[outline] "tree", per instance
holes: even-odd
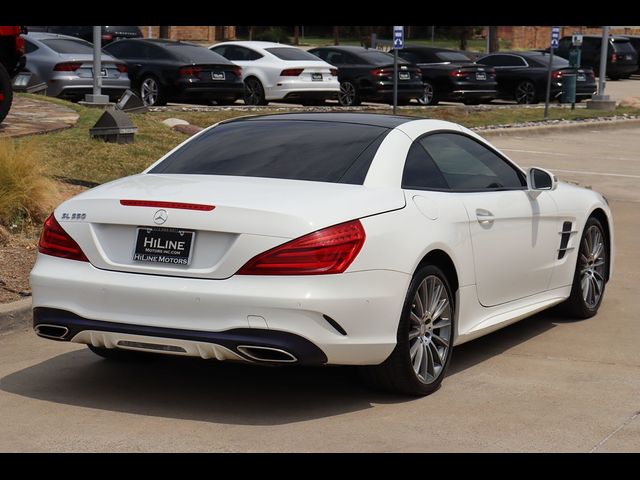
[[[339,26],[333,26],[333,33],[334,41],[334,45],[339,45]]]
[[[295,45],[299,45],[299,26],[294,26],[293,29],[293,44]]]
[[[489,26],[489,32],[488,30],[489,40],[489,53],[495,52],[499,51],[499,41],[497,33],[498,27],[496,26]]]

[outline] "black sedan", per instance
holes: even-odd
[[[513,100],[521,104],[532,104],[544,101],[546,89],[550,56],[547,52],[533,51],[526,52],[501,52],[479,57],[477,63],[493,67],[496,72],[498,84],[498,98]],[[576,86],[576,101],[590,98],[597,90],[593,69],[588,68],[574,69],[570,67],[568,61],[560,57],[554,56],[552,66],[552,77],[550,95],[550,99],[558,99],[562,92],[562,77],[568,74],[577,73]]]
[[[461,101],[466,104],[478,104],[484,101],[489,101],[497,96],[497,84],[495,70],[475,63],[464,52],[442,48],[418,46],[414,47],[406,47],[398,51],[398,55],[405,60],[416,65],[421,69],[424,86],[424,95],[417,99],[421,105],[435,105],[440,101]]]
[[[192,43],[154,39],[131,39],[114,42],[103,48],[109,54],[127,63],[129,76],[132,86],[139,91],[143,102],[149,106],[166,104],[167,100],[208,101],[214,100],[219,104],[233,103],[244,94],[244,85],[240,68],[220,55]]]
[[[363,101],[381,101],[389,103],[393,103],[393,79],[394,59],[393,55],[377,50],[360,47],[333,46],[310,49],[309,52],[317,56],[328,63],[338,68],[338,77],[340,84],[339,103],[344,106],[357,106]],[[424,90],[420,69],[416,66],[400,58],[398,64],[398,104],[408,104],[412,98],[418,98],[423,96]]]

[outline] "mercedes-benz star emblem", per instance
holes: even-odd
[[[161,225],[165,223],[167,221],[168,217],[168,213],[164,210],[159,210],[155,212],[154,217],[154,221],[157,225]]]

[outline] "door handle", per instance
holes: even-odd
[[[493,214],[489,211],[484,209],[476,209],[476,217],[479,223],[482,224],[489,224],[493,223],[495,218],[494,218]]]

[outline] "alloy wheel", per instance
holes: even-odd
[[[522,104],[531,104],[534,102],[536,93],[535,90],[535,86],[530,82],[522,82],[517,85],[515,95],[517,103]]]
[[[263,102],[263,92],[262,87],[258,80],[251,78],[245,82],[245,104],[252,105],[261,105]]]
[[[340,85],[339,99],[339,103],[344,106],[352,106],[355,101],[356,93],[355,86],[350,82],[342,82]]]
[[[145,79],[142,83],[141,88],[141,95],[143,102],[146,106],[152,106],[156,104],[158,100],[159,92],[159,86],[156,80],[150,77]]]
[[[591,225],[586,231],[580,246],[579,255],[580,281],[583,300],[590,309],[595,308],[600,301],[604,289],[606,261],[605,253],[604,237],[600,228],[596,225]]]
[[[424,94],[420,97],[418,99],[419,104],[424,105],[429,105],[433,102],[434,94],[433,86],[429,83],[425,83],[423,93]]]
[[[414,296],[410,312],[409,337],[409,351],[411,363],[416,376],[422,383],[429,384],[437,380],[445,367],[451,348],[452,333],[451,302],[447,288],[441,279],[434,275],[429,275],[422,280]]]

